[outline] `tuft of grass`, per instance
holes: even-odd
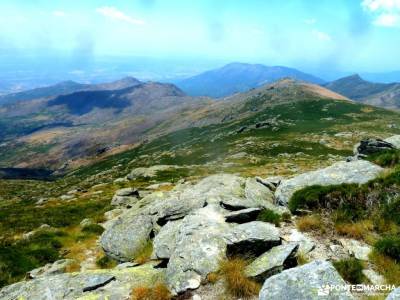
[[[354,258],[348,258],[350,259],[345,259],[333,262],[333,264],[336,269],[343,278],[350,283],[355,284],[360,284],[366,281],[367,280],[362,271],[364,267],[360,261]]]
[[[219,276],[218,273],[212,272],[213,273],[209,273],[207,276],[207,282],[212,283],[210,284],[214,284],[219,280]]]
[[[170,291],[164,283],[159,283],[154,286],[155,287],[141,286],[137,287],[132,290],[131,296],[131,300],[171,300],[172,298]]]
[[[303,265],[308,263],[309,261],[308,257],[302,252],[298,252],[296,256],[296,260],[298,265]]]
[[[363,239],[372,231],[374,226],[373,225],[371,221],[367,220],[363,221],[361,221],[353,223],[340,223],[335,225],[335,228],[338,234],[349,237],[357,239]]]
[[[298,218],[296,222],[296,225],[299,230],[303,232],[312,231],[316,231],[316,230],[324,232],[325,231],[325,227],[319,215],[309,215],[307,216],[303,216]]]
[[[398,236],[386,236],[379,239],[374,245],[374,249],[375,247],[376,251],[384,255],[388,256],[392,258],[397,262],[399,262],[400,260],[400,237]]]
[[[228,260],[223,260],[220,264],[220,272],[221,276],[225,279],[225,288],[227,293],[234,297],[247,299],[253,296],[258,294],[261,287],[258,283],[246,277],[244,273],[245,268],[247,264],[246,261],[240,258],[235,258]]]
[[[150,258],[153,251],[153,245],[152,241],[148,241],[141,250],[137,253],[135,258],[134,261],[139,264],[143,264],[151,260],[150,259]]]
[[[102,234],[104,232],[104,228],[100,225],[96,224],[91,224],[84,227],[83,227],[81,231],[85,233],[90,233],[98,235]]]
[[[400,285],[400,264],[396,263],[396,261],[389,257],[380,253],[379,253],[375,250],[370,254],[369,259],[370,257],[370,262],[373,263],[379,273],[383,275],[385,279],[388,284],[393,284],[397,286]]]
[[[109,269],[114,268],[117,264],[118,263],[114,260],[105,255],[96,260],[96,265],[102,269]]]
[[[268,209],[263,209],[260,213],[257,218],[258,221],[273,223],[274,225],[279,227],[281,222],[282,222],[282,218],[280,214],[276,213],[272,210]]]

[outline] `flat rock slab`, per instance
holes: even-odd
[[[400,149],[400,135],[396,135],[391,137],[390,137],[384,140],[385,141],[391,144],[397,148],[398,149]]]
[[[302,174],[287,180],[283,180],[276,190],[275,196],[278,203],[286,206],[290,199],[295,192],[303,188],[314,185],[321,185],[323,186],[354,183],[359,184],[363,184],[377,177],[383,170],[383,168],[364,160],[356,160],[358,161],[344,162],[338,162],[329,167],[322,169]]]
[[[343,291],[334,289],[330,290],[325,289],[327,285],[340,286],[346,285],[345,281],[344,281],[331,263],[327,261],[317,260],[302,266],[286,270],[267,279],[264,283],[260,292],[259,297],[260,300],[274,300],[278,299],[287,300],[291,299],[302,300],[311,300],[330,299],[341,300],[354,299],[350,292],[346,290]]]
[[[267,278],[278,273],[282,272],[285,268],[292,267],[296,265],[296,260],[295,255],[297,250],[299,246],[297,243],[290,243],[274,247],[267,252],[263,254],[246,267],[245,272],[246,276],[250,277],[262,282]]]
[[[275,226],[269,223],[257,221],[241,224],[232,227],[225,237],[227,244],[227,256],[246,255],[258,256],[273,247],[281,243],[279,231]]]
[[[370,254],[372,250],[370,246],[366,244],[356,240],[350,239],[339,239],[340,242],[346,251],[351,255],[360,260],[368,261],[369,259],[369,254]]]
[[[119,270],[103,270],[89,271],[78,273],[71,273],[49,276],[42,276],[33,280],[20,282],[6,287],[0,290],[0,299],[5,300],[25,299],[44,300],[65,300],[88,299],[129,299],[132,289],[137,286],[142,286],[151,285],[158,281],[163,281],[165,277],[164,272],[160,269],[155,269],[149,265]]]

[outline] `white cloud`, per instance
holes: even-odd
[[[64,11],[56,10],[58,11],[53,11],[52,14],[53,16],[60,17],[65,17],[67,15]]]
[[[316,24],[317,20],[313,18],[309,18],[311,19],[306,19],[305,18],[304,23],[308,25],[312,25]]]
[[[125,14],[121,11],[114,7],[109,6],[105,6],[96,9],[96,12],[108,18],[125,22],[136,25],[144,25],[145,23],[143,20],[137,19]]]
[[[328,42],[326,41],[331,41],[332,39],[332,37],[328,34],[324,32],[323,32],[315,29],[311,31],[313,32],[312,33],[318,40]]]
[[[381,14],[374,20],[374,24],[378,26],[391,27],[398,26],[400,23],[400,16],[395,14]]]
[[[367,11],[374,15],[374,19],[373,24],[377,26],[388,27],[400,27],[400,0],[362,0],[362,7]]]

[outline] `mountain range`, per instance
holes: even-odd
[[[367,81],[362,78],[357,74],[355,74],[326,84],[323,86],[331,90],[346,96],[349,98],[362,103],[383,107],[390,109],[400,109],[400,83],[375,83]]]
[[[216,98],[220,98],[261,86],[265,84],[273,82],[283,78],[289,77],[295,79],[320,84],[324,82],[322,79],[295,69],[281,66],[267,66],[259,64],[232,63],[217,69],[211,70],[195,76],[176,82],[177,86],[191,96],[207,96]]]

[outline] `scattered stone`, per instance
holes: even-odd
[[[40,276],[45,276],[59,274],[65,273],[68,267],[76,263],[76,261],[75,260],[67,259],[63,259],[55,262],[51,264],[51,263],[45,265],[45,266],[38,268],[34,269],[27,273],[28,279],[32,279],[36,278]]]
[[[147,167],[149,168],[143,167],[137,168],[131,171],[131,172],[127,177],[128,180],[133,180],[140,177],[149,178],[156,177],[158,172],[163,171],[168,171],[168,170],[180,168],[179,166],[169,165],[154,165],[156,166]]]
[[[70,200],[74,199],[74,196],[72,195],[62,195],[61,197],[60,195],[60,200],[66,201],[64,200]]]
[[[90,219],[87,218],[83,219],[80,223],[80,225],[82,228],[93,224],[93,221]]]
[[[373,270],[371,269],[363,269],[362,272],[372,284],[376,285],[380,285],[385,284],[385,280],[384,277]]]
[[[304,173],[295,177],[283,181],[278,187],[275,194],[277,200],[279,204],[286,205],[292,196],[296,191],[308,186],[317,185],[327,186],[328,185],[336,185],[346,183],[348,184],[353,183],[362,184],[377,177],[383,170],[381,167],[367,161],[361,160],[346,162],[338,162],[329,167],[311,172]]]
[[[357,259],[367,261],[369,260],[369,254],[370,254],[372,250],[370,246],[366,244],[356,240],[350,239],[339,239],[340,242],[344,248],[350,255],[355,257]]]
[[[291,235],[285,236],[284,235],[283,239],[288,242],[298,243],[299,247],[298,252],[304,254],[306,254],[310,252],[315,248],[315,244],[312,240],[296,229],[291,229],[290,234]]]
[[[264,282],[265,279],[271,276],[281,272],[286,269],[297,265],[295,255],[299,246],[297,243],[289,243],[274,247],[254,260],[251,264],[246,267],[245,272],[246,276],[256,279],[257,281]]]
[[[329,290],[329,286],[344,286],[346,283],[340,276],[332,264],[326,261],[317,260],[299,267],[289,269],[282,272],[267,279],[263,285],[259,295],[259,300],[291,299],[302,300],[317,300],[326,298],[327,299],[338,299],[342,300],[355,298],[346,290],[335,289]]]

